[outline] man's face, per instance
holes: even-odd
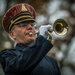
[[[36,39],[35,28],[33,23],[35,22],[26,21],[28,22],[21,23],[17,25],[14,25],[9,33],[12,38],[18,43],[22,43],[27,45],[34,41]]]

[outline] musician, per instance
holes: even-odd
[[[12,49],[5,49],[0,52],[0,61],[2,66],[5,73],[5,75],[61,75],[60,70],[60,69],[56,60],[51,57],[47,55],[48,51],[53,47],[52,43],[46,39],[46,38],[41,35],[41,34],[37,36],[36,32],[35,31],[35,24],[36,12],[34,8],[30,5],[25,3],[20,3],[22,4],[18,4],[10,8],[5,14],[2,21],[2,25],[5,31],[15,40],[16,44],[16,46]]]

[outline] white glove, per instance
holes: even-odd
[[[42,25],[41,27],[40,25],[39,31],[39,35],[41,35],[46,38],[47,38],[46,30],[47,32],[49,30],[53,27],[50,25]]]

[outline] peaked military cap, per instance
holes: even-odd
[[[30,20],[31,21],[35,21],[36,13],[35,9],[30,5],[25,3],[20,3],[22,4],[18,4],[10,8],[5,14],[2,21],[2,25],[6,32],[9,32],[13,26],[13,25],[17,24],[21,22]]]

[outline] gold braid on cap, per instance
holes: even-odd
[[[11,22],[9,26],[9,30],[10,30],[12,25],[16,23],[17,20],[24,18],[28,18],[33,19],[32,16],[20,16],[14,20],[11,20]]]

